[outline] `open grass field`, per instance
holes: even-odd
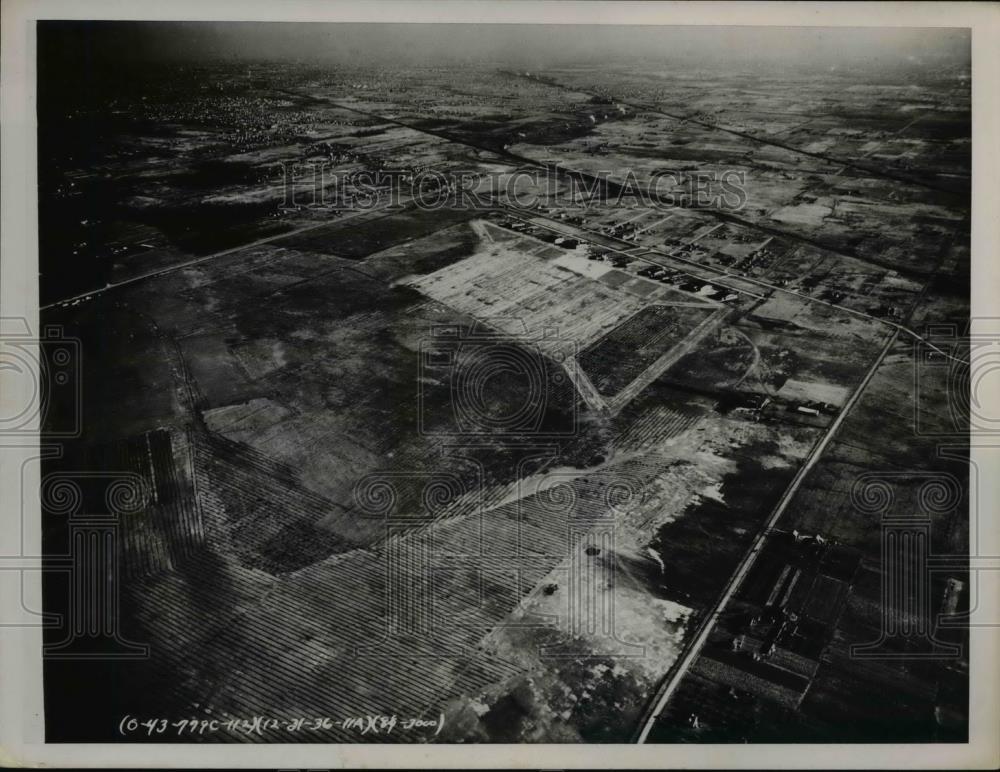
[[[597,342],[580,353],[579,362],[602,395],[614,396],[633,381],[648,367],[683,341],[703,322],[718,311],[709,305],[699,307],[652,305],[641,310],[615,328]]]
[[[563,257],[545,259],[526,250],[520,241],[491,241],[486,237],[474,254],[455,264],[412,281],[410,286],[429,297],[461,313],[489,323],[491,327],[511,336],[534,341],[547,354],[562,356],[585,347],[643,305],[642,301],[627,293],[559,264]]]
[[[350,259],[360,259],[403,242],[420,238],[449,225],[468,219],[472,214],[443,209],[436,212],[429,212],[421,210],[389,213],[358,225],[350,224],[315,229],[301,235],[296,235],[278,240],[275,244],[296,249],[335,255]]]

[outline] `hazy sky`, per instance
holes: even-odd
[[[522,65],[625,60],[636,58],[688,61],[692,64],[777,62],[807,66],[845,65],[854,62],[968,64],[970,32],[963,29],[623,26],[562,25],[374,24],[201,22],[39,22],[40,44],[45,42],[101,59],[167,58],[184,60],[219,59],[289,59],[302,61],[416,63],[476,60]]]

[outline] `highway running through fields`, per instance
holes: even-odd
[[[695,637],[676,666],[672,669],[658,689],[643,718],[635,738],[638,743],[645,743],[659,717],[704,646],[716,622],[758,557],[768,533],[773,530],[806,477],[821,457],[845,419],[862,395],[899,336],[899,330],[894,330],[864,377],[822,437],[816,442],[807,458],[758,532],[753,543],[730,578],[718,600],[703,617]]]

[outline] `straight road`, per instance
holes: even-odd
[[[724,270],[706,266],[672,252],[668,252],[652,247],[645,247],[646,255],[657,255],[695,267],[710,274],[708,278],[696,276],[744,294],[748,294],[759,299],[765,299],[764,295],[756,295],[745,290],[728,287],[717,277],[729,277],[736,280],[753,284],[774,292],[784,293],[804,301],[826,306],[851,315],[888,326],[913,338],[949,359],[968,365],[968,361],[954,356],[935,345],[904,324],[868,314],[864,312],[787,289],[762,280]],[[614,241],[635,250],[635,245],[617,237],[599,234],[554,220],[531,210],[523,210],[508,204],[501,203],[500,206],[514,212],[523,219],[546,220],[560,227],[543,226],[566,235],[571,235],[579,239],[598,243],[595,238]],[[601,246],[654,265],[671,268],[644,255],[633,254],[601,244]]]
[[[385,122],[491,154],[518,164],[549,171],[577,181],[584,181],[602,186],[621,197],[627,193],[624,186],[607,178],[541,161],[503,149],[461,138],[443,131],[420,127],[404,121],[340,102],[309,97],[315,101],[324,101],[331,106]],[[796,233],[784,231],[779,228],[744,219],[722,209],[695,209],[674,204],[672,208],[699,211],[724,223],[728,223],[825,250],[831,253],[895,271],[901,275],[920,280],[926,280],[926,276],[902,266],[886,263],[869,256],[863,256],[852,251],[836,247]]]
[[[385,206],[359,210],[333,220],[314,223],[300,228],[266,237],[204,256],[168,266],[85,292],[40,306],[40,310],[49,309],[78,300],[88,299],[113,290],[163,276],[180,270],[244,250],[313,230],[321,227],[346,221],[367,213],[378,211],[387,207]]]
[[[720,307],[696,327],[681,341],[647,368],[609,401],[608,408],[611,415],[616,415],[649,385],[684,356],[691,352],[698,343],[719,326],[727,314],[728,308]]]
[[[453,143],[460,144],[480,150],[524,164],[554,171],[558,174],[590,181],[621,192],[622,186],[604,178],[546,163],[527,157],[466,140],[457,138],[446,133],[418,127],[397,119],[389,118],[370,111],[329,100],[324,100],[333,106],[446,140]],[[762,281],[734,275],[729,272],[708,268],[696,262],[654,249],[648,249],[649,252],[658,254],[719,274],[726,275],[766,287],[772,290],[786,293],[807,301],[828,306],[856,316],[872,320],[894,328],[914,338],[947,358],[966,364],[970,362],[949,354],[928,341],[911,329],[898,323],[868,314],[772,285]],[[839,250],[809,238],[743,219],[719,210],[704,210],[707,214],[720,220],[724,223],[728,222],[767,234],[772,237],[780,237],[790,241],[808,244],[838,255],[885,268],[890,268],[905,277],[914,273],[898,266],[885,264],[880,261]],[[615,237],[606,237],[625,244],[634,249],[634,244]],[[525,211],[509,204],[500,204],[510,210]],[[930,280],[929,276],[919,275],[925,285]],[[555,87],[569,89],[561,84],[549,83]],[[820,156],[816,156],[840,164],[844,163]],[[763,141],[758,138],[746,135],[750,140]],[[650,107],[650,112],[662,112]],[[531,212],[532,216],[541,217],[537,213]],[[508,73],[524,77],[528,77],[515,73]],[[796,148],[785,148],[799,152]]]
[[[752,545],[727,583],[723,592],[712,608],[703,618],[696,636],[678,663],[660,686],[650,708],[644,716],[636,736],[637,743],[645,743],[653,727],[683,678],[699,655],[718,619],[758,556],[768,533],[773,530],[805,478],[819,460],[847,416],[858,401],[899,336],[899,330],[894,330],[864,377],[820,440],[816,443],[805,461],[759,531]]]
[[[564,175],[580,177],[620,190],[621,186],[606,179],[548,164],[533,159],[452,136],[446,133],[417,127],[403,121],[332,100],[309,97],[313,101],[324,103],[457,144],[461,144],[521,163],[555,171]],[[897,323],[769,284],[762,281],[703,266],[699,263],[657,249],[647,248],[647,253],[658,254],[718,275],[726,276],[762,286],[774,291],[785,292],[801,299],[835,308],[848,313],[888,325],[913,337],[949,359],[968,364],[935,346],[912,330]],[[43,310],[76,300],[81,300],[118,288],[154,278],[244,249],[317,228],[331,223],[326,222],[310,225],[294,231],[261,239],[250,243],[128,279],[41,306]],[[718,210],[708,210],[707,213],[724,222],[729,222],[793,241],[805,242],[843,256],[877,264],[875,261],[842,252],[800,236],[744,220]],[[636,244],[609,236],[603,237],[626,245],[630,249],[637,249]],[[340,222],[372,210],[362,210],[335,221]],[[654,264],[660,264],[645,257],[628,254]],[[517,211],[522,210],[508,204],[500,204],[506,208]],[[894,267],[901,274],[908,273],[902,269]],[[541,217],[538,213],[531,212],[532,217]],[[593,241],[594,235],[587,235],[588,240]],[[548,84],[565,89],[561,84]]]

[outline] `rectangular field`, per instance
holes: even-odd
[[[483,239],[475,253],[463,260],[430,274],[413,280],[411,285],[425,295],[484,322],[499,332],[534,341],[545,354],[565,356],[567,348],[581,350],[645,305],[642,299],[583,275],[566,266],[568,253],[561,250],[561,256],[554,260],[531,254],[522,246],[521,241],[491,241]]]
[[[423,237],[439,230],[469,219],[471,213],[463,211],[440,210],[436,211],[408,210],[384,216],[376,214],[366,220],[347,224],[335,223],[328,227],[319,227],[301,234],[292,235],[274,242],[276,246],[289,247],[299,250],[330,254],[350,259],[361,259],[405,241]]]
[[[603,396],[614,396],[631,383],[649,367],[687,337],[700,324],[717,312],[716,307],[706,306],[682,306],[654,305],[643,308],[581,353],[578,361]]]

